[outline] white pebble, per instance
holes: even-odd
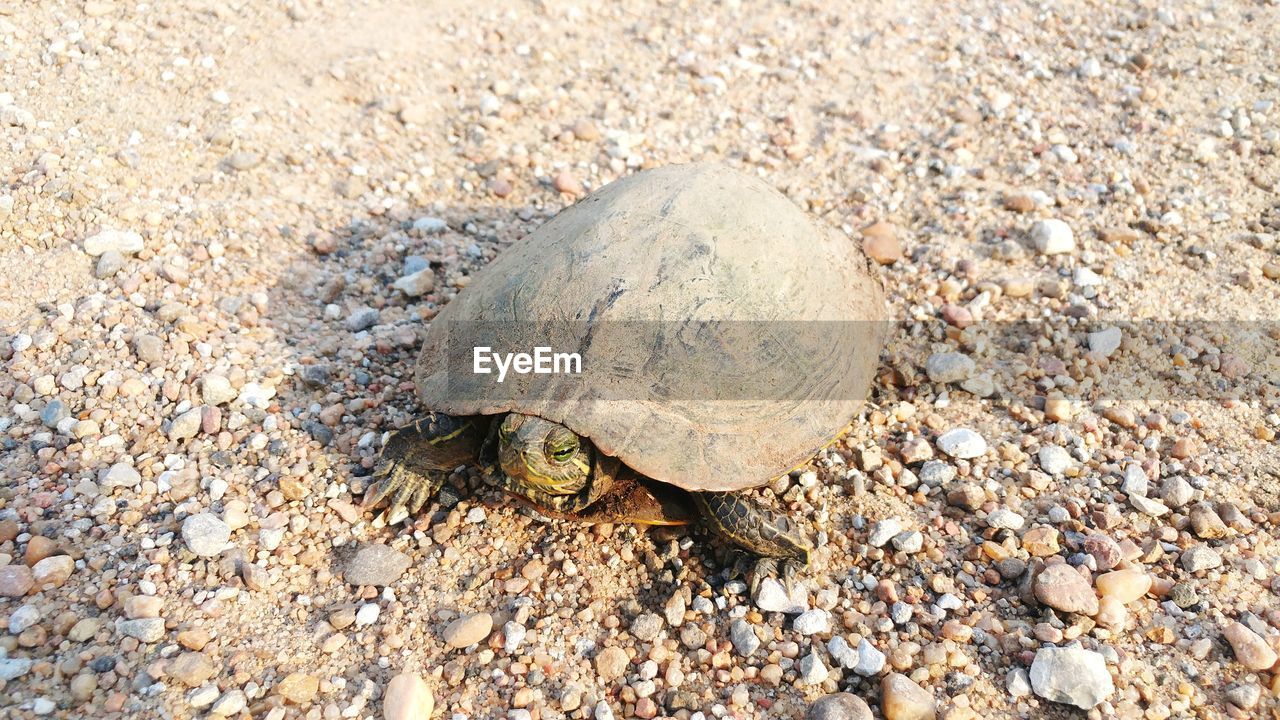
[[[952,457],[962,459],[970,459],[978,457],[987,452],[987,444],[984,438],[977,432],[968,428],[956,428],[945,433],[937,439],[936,444],[941,451]]]
[[[1055,219],[1046,219],[1035,222],[1031,230],[1031,238],[1037,250],[1044,255],[1065,254],[1073,252],[1076,246],[1073,232],[1069,225],[1061,220]]]
[[[367,626],[372,625],[378,620],[380,613],[380,607],[374,603],[366,603],[360,607],[356,614],[355,623],[358,626]]]

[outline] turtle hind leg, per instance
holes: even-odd
[[[438,413],[427,413],[388,435],[373,475],[377,482],[366,491],[362,506],[372,508],[386,502],[388,506],[385,515],[388,524],[394,524],[417,512],[434,497],[453,470],[460,466],[476,463],[486,433],[478,418],[459,418]]]
[[[795,584],[798,571],[809,564],[811,548],[807,539],[782,516],[778,515],[743,493],[729,492],[700,492],[691,494],[704,522],[713,533],[730,543],[736,548],[749,554],[754,566],[748,574],[753,595],[763,578],[779,575],[789,590]],[[741,559],[735,565],[741,569]]]

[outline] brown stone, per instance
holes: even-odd
[[[1223,634],[1231,645],[1238,660],[1247,668],[1258,671],[1269,669],[1277,663],[1277,654],[1267,643],[1263,638],[1240,622],[1233,622],[1224,629]]]
[[[934,720],[936,716],[936,708],[933,695],[906,676],[899,673],[890,673],[881,680],[881,707],[885,720]]]
[[[1136,427],[1137,421],[1134,413],[1131,409],[1121,406],[1115,405],[1105,409],[1103,414],[1106,419],[1121,427],[1129,429]]]
[[[1146,594],[1151,587],[1152,579],[1147,573],[1137,569],[1123,569],[1099,575],[1096,579],[1095,583],[1098,593],[1105,598],[1113,598],[1124,604],[1130,603]]]
[[[1230,531],[1209,502],[1199,502],[1190,509],[1190,520],[1193,532],[1202,539],[1219,539],[1225,537]]]
[[[1004,196],[1003,204],[1004,208],[1015,212],[1024,213],[1031,212],[1036,209],[1036,203],[1033,197],[1028,193],[1018,193]]]
[[[200,651],[210,642],[211,638],[210,633],[202,629],[190,629],[181,631],[177,635],[177,639],[178,643],[189,650]]]
[[[624,674],[629,663],[629,658],[624,650],[613,646],[602,649],[595,659],[596,672],[602,681],[608,682],[620,677]]]
[[[577,196],[582,194],[584,189],[580,181],[568,171],[562,171],[556,175],[553,181],[553,185],[557,191],[565,194]]]
[[[1046,567],[1036,578],[1034,586],[1034,596],[1042,603],[1060,611],[1078,613],[1091,616],[1098,611],[1098,599],[1088,580],[1076,569],[1064,563],[1057,563]]]
[[[1099,236],[1104,242],[1130,244],[1139,239],[1140,235],[1137,230],[1127,227],[1116,226],[1112,227],[1104,228],[1099,231]]]
[[[1104,571],[1114,568],[1123,558],[1123,554],[1119,545],[1111,538],[1100,533],[1094,533],[1085,538],[1084,551],[1094,557],[1097,568]]]
[[[862,230],[863,240],[863,249],[867,256],[881,265],[891,265],[902,259],[904,253],[894,225],[885,221],[878,221]]]
[[[982,506],[986,499],[985,492],[977,485],[965,483],[948,490],[947,497],[948,504],[971,511],[975,511]]]
[[[401,673],[393,678],[388,684],[383,697],[383,716],[385,720],[426,720],[431,717],[434,707],[434,696],[427,684],[417,675],[410,673]]]
[[[168,671],[169,676],[176,679],[188,687],[197,687],[209,680],[217,671],[207,656],[198,652],[186,652],[179,655],[171,661]]]
[[[275,692],[289,702],[299,705],[304,705],[310,703],[318,693],[319,687],[319,679],[303,673],[291,673],[278,682],[274,688]]]
[[[491,615],[483,612],[464,616],[453,621],[446,627],[443,633],[443,638],[450,647],[457,649],[461,649],[480,642],[486,638],[492,630],[493,622]]]
[[[56,555],[39,560],[31,569],[35,583],[38,588],[49,585],[60,587],[70,578],[75,568],[74,560],[70,557],[65,555]]]
[[[56,543],[49,538],[39,535],[35,535],[28,542],[27,546],[23,559],[28,566],[34,566],[37,562],[53,555],[56,551]]]
[[[1042,557],[1056,555],[1061,549],[1058,540],[1059,533],[1056,529],[1048,527],[1036,527],[1026,532],[1022,538],[1022,546],[1031,556]]]

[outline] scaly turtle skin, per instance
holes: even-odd
[[[818,223],[762,179],[713,164],[689,164],[645,170],[604,186],[502,251],[429,323],[415,370],[415,389],[426,414],[389,436],[365,504],[389,503],[393,522],[425,505],[457,466],[473,465],[491,482],[549,515],[598,522],[628,521],[651,524],[700,524],[757,563],[754,579],[777,571],[787,579],[809,560],[810,546],[798,529],[745,494],[806,462],[845,430],[861,409],[886,338],[884,295],[859,248],[843,235]],[[464,363],[480,346],[522,350],[543,346],[580,353],[584,374],[497,376],[477,373]],[[487,329],[496,326],[504,333],[494,342]]]
[[[651,525],[683,525],[698,521],[720,538],[746,553],[739,560],[757,559],[751,576],[753,588],[762,578],[780,573],[785,583],[793,583],[796,571],[808,565],[811,548],[806,538],[785,521],[742,492],[690,492],[643,477],[615,459],[599,452],[590,441],[561,425],[539,417],[512,412],[502,416],[455,417],[431,412],[390,434],[374,474],[378,481],[366,494],[365,505],[370,508],[388,502],[386,515],[391,523],[416,512],[436,494],[452,471],[463,464],[481,468],[489,481],[548,515],[591,522],[629,522]]]

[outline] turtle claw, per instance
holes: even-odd
[[[805,566],[801,561],[789,558],[759,557],[746,552],[738,551],[732,555],[729,577],[734,578],[742,577],[748,581],[748,588],[751,595],[756,595],[765,578],[779,580],[788,594],[792,595],[802,587],[800,572]]]
[[[376,507],[389,496],[393,488],[393,483],[384,475],[382,479],[366,489],[361,505],[365,509]]]
[[[804,567],[798,562],[787,558],[780,563],[781,573],[781,581],[789,596],[794,595],[796,590],[800,587],[799,571]]]
[[[752,596],[757,595],[762,581],[766,578],[777,578],[778,572],[778,559],[770,557],[761,557],[755,561],[754,567],[749,576],[749,589]]]
[[[747,552],[735,549],[730,551],[728,562],[728,579],[734,579],[741,578],[745,580],[750,578],[756,558]]]
[[[383,478],[366,491],[362,506],[367,509],[375,508],[387,501],[388,506],[383,516],[386,524],[393,525],[402,521],[419,511],[436,493],[443,483],[443,476],[437,477],[434,473],[429,475],[421,475],[408,470],[401,463],[393,462],[375,472],[375,476]]]

